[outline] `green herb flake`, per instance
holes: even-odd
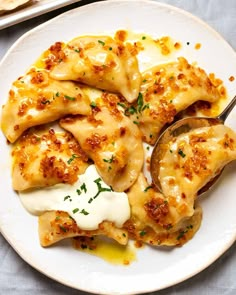
[[[178,153],[183,159],[185,157],[186,155],[181,148],[180,150],[179,148]]]
[[[71,196],[67,195],[68,196],[64,197],[64,201],[69,200],[67,199],[71,199]]]
[[[86,193],[87,193],[87,188],[85,183],[83,183],[80,188],[82,190]]]
[[[113,154],[110,159],[103,159],[104,162],[109,163],[113,163],[114,158]]]
[[[128,113],[132,115],[132,114],[137,113],[137,111],[134,106],[132,106],[128,108],[125,110],[125,115],[128,115]]]
[[[45,104],[50,104],[50,101],[48,100],[44,100],[46,101],[41,101],[42,104],[47,105]]]
[[[123,103],[118,102],[117,105],[118,105],[125,109],[126,107],[127,106]]]
[[[94,180],[94,183],[96,183],[98,190],[98,191],[94,197],[93,198],[93,199],[97,198],[100,193],[103,192],[110,192],[113,190],[110,188],[103,188],[100,182],[103,180],[101,178],[97,178],[99,179]]]
[[[112,47],[109,47],[110,52],[112,49]]]
[[[170,149],[170,151],[169,149],[170,153],[173,153],[173,150]]]
[[[144,192],[148,192],[147,191],[152,188],[151,184],[150,186],[149,186],[144,189]]]
[[[59,224],[59,228],[64,232],[67,232],[67,230],[64,226],[60,225]]]
[[[146,38],[146,36],[142,36],[142,40],[145,40]]]
[[[185,230],[181,230],[179,233],[179,234],[176,239],[179,240],[184,237],[184,236],[189,230],[193,228],[193,225],[188,225],[190,226],[187,226]]]
[[[80,213],[80,214],[87,215],[90,213],[88,212],[84,209],[82,209]]]
[[[138,234],[142,237],[144,236],[148,233],[144,230],[143,230]]]
[[[82,193],[80,189],[77,189],[76,191],[78,195],[82,195],[80,194]]]
[[[97,40],[99,41],[97,42],[103,46],[105,45],[105,42],[101,40]]]
[[[56,94],[56,97],[59,97],[60,95],[60,93],[58,91]]]
[[[148,146],[145,148],[149,151],[150,150],[150,146]]]
[[[75,97],[67,96],[69,95],[64,95],[65,98],[72,101],[76,100],[76,98]]]
[[[56,216],[55,220],[57,221],[60,220],[60,216]]]
[[[121,234],[123,235],[121,236],[126,237],[126,234],[124,233]]]
[[[74,208],[76,209],[73,209],[72,213],[73,211],[73,215],[74,214],[78,212],[79,210],[79,208]]]
[[[75,154],[72,154],[71,158],[68,158],[70,159],[66,162],[69,164],[71,164],[71,163],[75,158],[79,158],[79,156]]]
[[[145,79],[142,81],[143,83],[147,82],[147,79]]]
[[[79,53],[80,51],[80,49],[74,49],[75,52]]]
[[[93,100],[90,105],[92,108],[96,108],[97,106],[95,102]]]
[[[138,107],[137,109],[139,113],[142,111],[143,105],[143,97],[142,93],[139,93],[137,101]]]
[[[133,121],[134,124],[139,125],[139,122],[137,121]]]

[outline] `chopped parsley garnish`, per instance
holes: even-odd
[[[77,98],[69,96],[68,95],[64,95],[65,98],[69,100],[73,101]]]
[[[80,49],[74,49],[75,52],[79,53],[80,51]]]
[[[82,195],[80,194],[82,193],[80,189],[77,189],[76,191],[78,195]]]
[[[144,192],[148,192],[147,191],[152,188],[151,184],[150,186],[149,186],[144,189]]]
[[[142,36],[142,40],[145,40],[146,38],[146,36]]]
[[[147,234],[148,233],[144,230],[143,230],[139,233],[141,237]]]
[[[56,216],[55,220],[57,221],[60,220],[60,216]]]
[[[73,215],[74,214],[78,212],[79,210],[79,208],[74,208],[76,209],[73,209],[72,213],[73,211]]]
[[[176,239],[178,240],[184,237],[184,236],[189,230],[193,228],[193,225],[188,225],[190,226],[187,226],[185,230],[181,230],[179,234]]]
[[[138,109],[137,107],[139,114],[142,110],[143,106],[143,97],[142,93],[139,93],[137,101],[138,107]]]
[[[170,151],[169,149],[170,153],[173,153],[173,150],[170,149]]]
[[[104,162],[108,163],[112,163],[114,159],[114,158],[113,154],[110,159],[103,159]]]
[[[118,102],[117,105],[118,105],[125,109],[126,107],[127,106],[123,103]]]
[[[41,101],[42,104],[50,104],[50,101],[48,100],[44,100],[46,101]]]
[[[87,215],[90,213],[88,212],[84,209],[82,209],[80,213],[80,214]]]
[[[75,154],[72,154],[71,158],[67,161],[68,164],[72,164],[71,163],[75,158],[79,158],[79,156]]]
[[[98,197],[101,192],[110,192],[113,190],[110,188],[103,188],[100,182],[103,180],[101,178],[97,178],[99,179],[94,180],[94,183],[96,183],[98,190],[98,191],[94,197],[89,199],[88,203],[91,203],[94,199]]]
[[[64,197],[64,201],[69,200],[67,199],[71,199],[71,196],[67,195],[68,196]]]
[[[56,94],[56,97],[59,97],[60,95],[60,93],[58,91]]]
[[[133,121],[134,124],[139,125],[139,122],[137,121]]]
[[[59,224],[60,229],[64,232],[67,232],[67,230],[64,226],[60,225]]]
[[[112,49],[112,47],[109,47],[110,52]]]
[[[181,148],[180,150],[179,148],[178,153],[183,159],[185,157],[186,155]]]
[[[137,111],[134,106],[132,106],[128,108],[125,110],[125,115],[128,115],[128,113],[131,114],[137,113]]]
[[[97,107],[96,103],[93,101],[92,101],[90,105],[93,109],[94,108]]]
[[[87,192],[87,188],[85,183],[83,183],[80,188],[82,190],[86,193]]]
[[[105,44],[105,42],[101,40],[98,40],[98,44],[99,42],[103,47]]]

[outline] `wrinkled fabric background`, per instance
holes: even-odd
[[[66,287],[48,278],[34,269],[23,261],[0,234],[0,295],[39,295],[43,294],[48,295],[86,295],[87,293]],[[158,292],[148,293],[151,295],[236,295],[236,243],[235,243],[225,254],[209,267],[194,277],[182,283]],[[236,51],[236,0],[159,0],[161,2],[173,5],[188,11],[201,18],[221,34]],[[0,60],[7,50],[17,38],[30,29],[63,12],[70,9],[93,2],[94,1],[82,1],[47,14],[0,31]]]

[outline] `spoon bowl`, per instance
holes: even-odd
[[[159,178],[160,166],[160,162],[168,148],[168,143],[176,138],[182,134],[186,133],[196,128],[209,127],[216,125],[223,124],[230,113],[236,104],[236,95],[224,110],[219,116],[215,117],[188,117],[177,121],[171,125],[167,128],[165,130],[160,136],[156,142],[152,152],[150,164],[150,171],[153,183],[160,192],[162,192],[162,190]],[[210,189],[217,181],[222,173],[223,169],[203,187],[198,191],[198,197],[204,193]]]

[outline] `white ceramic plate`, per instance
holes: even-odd
[[[34,1],[25,6],[21,7],[0,15],[0,30],[5,28],[16,24],[21,22],[54,10],[65,6],[79,1],[81,0],[34,0]]]
[[[115,266],[108,263],[99,258],[72,249],[68,241],[47,249],[40,248],[37,233],[37,218],[30,215],[23,209],[16,194],[11,189],[9,151],[5,139],[1,133],[0,176],[1,183],[0,190],[1,201],[0,212],[0,229],[3,235],[22,258],[35,268],[50,277],[66,285],[93,293],[108,294],[130,294],[148,292],[162,289],[182,281],[196,274],[211,264],[231,246],[236,237],[236,200],[235,196],[236,166],[232,164],[225,169],[224,174],[217,186],[210,193],[200,200],[204,212],[202,226],[194,238],[183,247],[170,250],[156,249],[147,246],[143,249],[138,251],[138,259],[129,266]],[[7,96],[11,83],[27,69],[43,51],[56,41],[67,41],[78,35],[113,33],[118,29],[126,29],[134,31],[147,33],[157,38],[166,35],[170,36],[184,44],[178,54],[183,55],[191,61],[195,61],[208,72],[213,72],[224,81],[231,99],[236,89],[236,83],[228,80],[231,75],[236,77],[236,54],[232,49],[219,35],[200,20],[185,12],[175,8],[155,2],[138,1],[108,1],[91,4],[68,12],[36,28],[19,39],[9,51],[0,65],[0,72],[4,74],[4,78],[0,79],[0,96],[3,104]],[[236,130],[236,112],[233,112],[226,123]],[[200,51],[193,48],[195,43],[202,43]]]

